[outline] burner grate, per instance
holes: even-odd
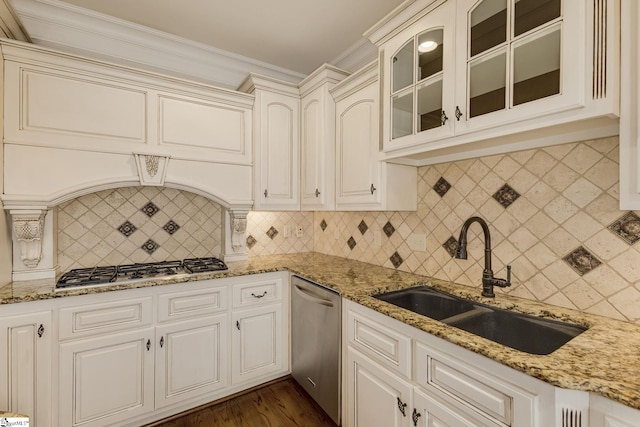
[[[149,278],[161,276],[168,276],[178,274],[182,269],[182,263],[179,261],[161,261],[163,262],[140,263],[121,265],[117,267],[118,271],[118,276],[127,279],[132,279]]]
[[[57,286],[58,287],[70,286],[77,285],[99,284],[113,282],[117,279],[117,266],[106,266],[104,267],[98,267],[75,269],[63,274],[58,281]]]
[[[228,268],[224,262],[217,258],[213,257],[207,258],[194,258],[186,259],[182,262],[186,270],[191,273],[208,272],[214,271],[227,270]]]

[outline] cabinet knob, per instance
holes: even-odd
[[[320,194],[321,194],[317,188],[316,187],[315,193],[315,197],[318,198]]]
[[[443,110],[442,109],[441,118],[441,125],[444,126],[448,120],[448,116],[447,116],[445,111]]]
[[[239,331],[240,329],[240,325],[239,321],[236,321],[236,327]]]
[[[264,197],[267,198],[268,196],[268,191],[269,190],[265,189],[263,195],[264,193]]]
[[[412,415],[412,420],[415,427],[419,426],[418,425],[418,421],[422,414],[415,409],[414,407]]]
[[[398,396],[397,398],[397,404],[398,408],[404,417],[406,417],[406,408],[407,404],[403,402],[402,401]]]
[[[40,324],[38,329],[37,330],[38,337],[42,337],[45,331],[43,324]]]
[[[150,351],[151,344],[151,340],[149,338],[146,344],[147,351]]]
[[[372,196],[377,189],[372,183],[370,189]]]
[[[163,348],[164,341],[164,337],[162,336],[159,343],[161,348]]]
[[[463,115],[460,109],[459,110],[459,106],[456,106],[455,115],[455,116],[458,122]]]

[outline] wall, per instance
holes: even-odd
[[[196,257],[219,256],[222,248],[222,207],[216,203],[196,194],[168,188],[147,186],[121,188],[93,193],[58,205],[58,259],[61,273],[73,268],[91,267],[99,265],[115,265],[128,263],[172,260]]]

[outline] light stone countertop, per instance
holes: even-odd
[[[246,261],[229,263],[229,270],[223,272],[176,276],[165,279],[146,281],[125,285],[103,285],[55,292],[52,280],[12,284],[0,288],[0,304],[14,303],[126,289],[267,272],[287,270],[336,290],[344,297],[422,330],[558,387],[594,392],[635,409],[640,408],[640,325],[624,322],[498,293],[494,299],[480,297],[481,286],[471,287],[337,257],[314,253],[259,256]],[[531,355],[493,342],[456,328],[376,299],[371,295],[419,285],[428,285],[443,291],[479,302],[524,313],[581,325],[589,329],[549,355]]]

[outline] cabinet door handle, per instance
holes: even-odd
[[[375,186],[372,184],[371,183],[370,189],[372,196],[376,190],[377,190]]]
[[[315,197],[318,198],[320,194],[321,194],[317,188],[316,187],[315,193]]]
[[[159,343],[161,348],[163,348],[164,342],[164,337],[162,336]]]
[[[406,417],[406,408],[407,404],[402,402],[402,401],[398,396],[397,398],[397,402],[398,408],[404,417]]]
[[[42,337],[45,331],[43,324],[40,324],[38,329],[37,330],[38,337]]]
[[[444,110],[442,110],[441,117],[441,125],[444,126],[448,120],[448,116],[446,114]]]
[[[264,197],[267,198],[268,196],[268,191],[269,190],[265,189],[263,195],[264,193]]]
[[[264,297],[269,293],[266,291],[265,290],[262,294],[258,295],[257,295],[253,293],[251,293],[251,297],[252,296],[255,298],[259,299]]]
[[[417,427],[419,418],[420,418],[422,414],[417,411],[415,407],[413,410],[412,418],[414,426]]]
[[[463,115],[460,109],[459,110],[459,106],[456,106],[455,115],[455,116],[458,122]]]
[[[236,321],[236,326],[239,331],[240,329],[240,325],[239,321]]]
[[[151,340],[149,338],[146,344],[147,351],[150,351],[151,344]]]

